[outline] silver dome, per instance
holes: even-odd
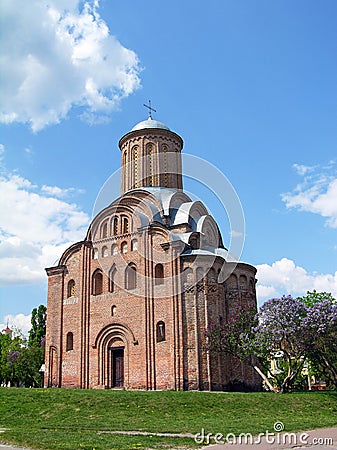
[[[148,118],[147,120],[143,121],[140,122],[133,127],[131,131],[135,131],[143,129],[152,128],[157,128],[166,130],[170,131],[169,127],[168,127],[163,123],[159,121],[155,120],[151,119],[153,118]]]

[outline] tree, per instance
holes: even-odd
[[[301,300],[288,296],[284,296],[281,298],[274,298],[264,303],[260,309],[258,316],[258,325],[253,329],[254,337],[251,347],[264,369],[268,371],[269,376],[273,378],[278,386],[281,392],[289,392],[295,381],[302,369],[305,360],[307,347],[306,342],[306,334],[303,328],[303,321],[307,314],[307,308]],[[270,370],[270,362],[276,358],[277,356],[281,364],[276,370]]]
[[[303,320],[307,313],[307,307],[300,301],[289,296],[280,298],[275,298],[268,301],[261,307],[259,313],[254,316],[253,309],[246,307],[238,307],[223,325],[214,325],[209,328],[206,334],[208,339],[208,347],[210,351],[215,351],[234,356],[254,367],[264,379],[272,378],[281,392],[288,392],[293,385],[304,364],[306,350],[302,325]],[[279,362],[279,366],[276,371],[271,368],[271,364],[277,355]],[[258,367],[255,365],[258,360]]]
[[[248,306],[237,305],[230,313],[226,322],[222,323],[216,323],[211,325],[206,332],[206,336],[208,344],[207,349],[212,352],[217,353],[222,353],[236,357],[243,361],[250,357],[251,353],[251,341],[253,337],[253,329],[256,324],[257,326],[256,315],[256,309]]]
[[[20,353],[25,345],[25,341],[21,335],[16,335],[13,339],[8,335],[0,334],[0,384],[18,384],[20,381],[17,369],[17,361]]]
[[[308,307],[313,307],[316,303],[320,303],[324,301],[328,301],[332,304],[336,304],[336,298],[335,300],[331,293],[323,292],[318,292],[315,290],[311,291],[313,292],[307,291],[307,295],[300,297],[296,297],[300,300]]]
[[[337,388],[337,305],[328,298],[325,300],[314,303],[312,307],[308,309],[308,313],[304,321],[303,326],[306,331],[307,335],[306,339],[307,343],[307,356],[318,373]]]
[[[33,308],[31,315],[31,322],[32,326],[29,335],[28,346],[30,347],[34,345],[40,346],[42,340],[46,334],[46,307],[43,305],[41,305],[37,308]]]

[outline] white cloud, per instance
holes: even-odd
[[[3,323],[0,323],[0,332],[7,327],[7,321],[8,323],[9,328],[13,330],[13,332],[19,331],[26,337],[28,337],[29,331],[31,327],[31,315],[25,315],[21,313],[20,313],[16,315],[9,314],[3,317]]]
[[[308,173],[309,172],[313,171],[315,167],[311,166],[307,166],[302,164],[299,164],[295,163],[294,165],[293,163],[293,167],[299,175],[303,175],[302,176]]]
[[[66,197],[70,194],[77,193],[84,193],[84,191],[82,190],[77,189],[73,188],[68,188],[64,189],[57,186],[51,186],[43,185],[41,189],[42,192],[51,196],[62,198]]]
[[[330,161],[328,165],[324,167],[310,167],[293,164],[299,174],[304,176],[303,182],[298,185],[292,192],[282,194],[281,197],[285,203],[287,208],[298,208],[299,210],[318,214],[326,218],[326,225],[333,228],[337,228],[337,172],[334,161]],[[307,169],[305,169],[298,170],[299,167]],[[304,177],[309,172],[311,173]]]
[[[290,294],[293,296],[298,296],[305,295],[307,291],[331,292],[333,296],[337,298],[337,271],[333,274],[309,274],[304,268],[297,266],[294,261],[287,258],[283,258],[275,262],[271,265],[265,264],[257,265],[257,276],[258,280],[257,289],[258,297],[260,305],[264,301],[270,298]]]
[[[3,0],[1,8],[2,20],[2,35],[0,64],[7,69],[3,72],[0,122],[5,123],[20,122],[29,124],[34,132],[48,125],[57,123],[64,119],[74,106],[82,107],[83,117],[88,117],[92,121],[97,118],[107,117],[111,111],[118,108],[120,100],[135,91],[140,85],[140,68],[137,54],[126,48],[111,34],[107,25],[98,13],[99,4],[98,0],[88,0],[84,2],[77,0],[51,0],[45,3],[38,0]]]
[[[0,282],[4,285],[33,283],[45,280],[44,268],[55,264],[65,249],[72,243],[84,239],[89,221],[88,215],[78,209],[77,205],[52,197],[46,190],[34,185],[28,180],[14,174],[5,174],[0,177],[0,189],[2,193],[0,200],[0,206],[2,213],[0,217],[0,235],[1,239],[0,250],[1,257],[0,262]],[[52,187],[52,191],[57,191],[58,187]]]

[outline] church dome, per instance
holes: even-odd
[[[131,131],[135,131],[145,129],[162,129],[170,131],[170,128],[166,125],[160,121],[154,120],[150,117],[148,119],[140,122],[133,127]]]

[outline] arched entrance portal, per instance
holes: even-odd
[[[136,344],[137,342],[132,332],[126,325],[119,323],[113,323],[102,329],[98,335],[94,347],[96,347],[98,352],[98,384],[107,388],[117,388],[128,387],[129,381],[129,354],[130,344]]]

